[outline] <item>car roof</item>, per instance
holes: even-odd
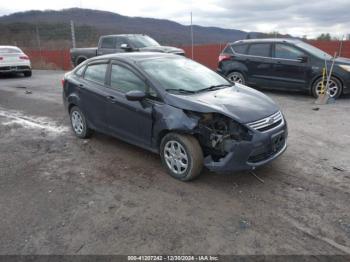
[[[136,62],[150,59],[167,58],[171,59],[174,58],[183,58],[185,57],[179,55],[166,53],[154,52],[131,52],[129,53],[118,53],[99,56],[89,59],[90,62],[94,61],[110,59],[114,59],[119,60]]]
[[[229,44],[254,43],[294,43],[301,42],[301,40],[300,39],[288,38],[267,38],[263,39],[250,39],[240,40],[233,42],[229,43]]]

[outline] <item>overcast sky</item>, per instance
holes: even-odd
[[[8,14],[19,11],[38,9],[38,10],[51,9],[57,10],[65,8],[78,7],[112,11],[123,15],[149,17],[170,19],[183,24],[190,24],[190,12],[193,12],[193,23],[204,26],[216,26],[226,28],[250,31],[270,32],[277,31],[297,36],[301,36],[306,35],[310,37],[314,37],[322,33],[328,32],[337,37],[350,34],[350,0],[271,0],[267,1],[261,0],[155,0],[98,0],[53,0],[49,1],[45,0],[12,0],[10,1],[0,1],[0,15]]]

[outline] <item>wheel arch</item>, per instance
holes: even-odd
[[[312,89],[314,85],[316,82],[317,81],[323,77],[320,73],[319,75],[317,75],[311,80],[313,81],[310,81],[309,87],[309,91],[312,92]],[[343,93],[344,82],[343,81],[337,74],[333,74],[332,72],[332,77],[336,78],[340,83],[341,84],[342,92]]]
[[[86,56],[78,56],[75,61],[75,66],[77,66],[88,59]]]
[[[230,73],[234,72],[238,72],[242,74],[247,80],[248,69],[246,65],[240,62],[234,62],[227,68],[225,76],[227,77]]]
[[[162,129],[158,134],[157,140],[156,143],[158,148],[159,148],[163,139],[167,134],[172,133],[182,134],[186,135],[190,135],[198,139],[198,135],[197,133],[192,131],[193,130],[176,129]]]

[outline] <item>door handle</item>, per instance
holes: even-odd
[[[116,103],[117,102],[114,96],[106,96],[107,99],[112,103]]]
[[[84,88],[84,85],[82,84],[77,85],[81,88]]]

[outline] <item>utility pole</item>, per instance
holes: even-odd
[[[42,57],[42,51],[41,46],[40,35],[38,25],[36,25],[36,34],[37,44],[39,49],[40,59],[40,65],[42,61],[43,60]]]
[[[340,58],[341,54],[343,45],[344,35],[343,35],[340,40],[340,43],[338,55]]]
[[[191,14],[191,45],[192,55],[192,59],[194,59],[194,45],[193,30],[192,15],[192,10],[190,14]]]
[[[71,30],[72,46],[74,48],[76,48],[76,43],[75,32],[74,23],[72,19],[70,22],[71,26]]]

